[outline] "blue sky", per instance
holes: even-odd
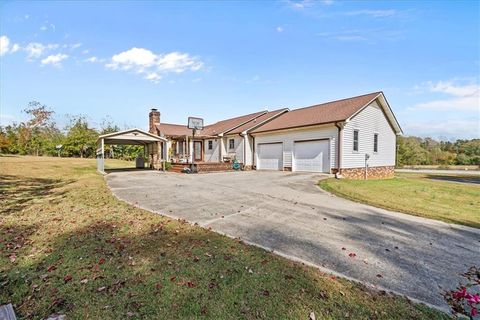
[[[207,123],[255,111],[283,107],[295,108],[380,90],[384,92],[406,135],[432,136],[438,138],[480,138],[480,132],[480,6],[478,1],[398,1],[348,2],[328,1],[185,2],[3,2],[0,6],[0,120],[2,125],[23,120],[25,116],[21,111],[32,100],[37,100],[55,109],[58,124],[65,124],[67,114],[86,114],[96,126],[108,115],[120,126],[147,128],[149,108],[156,107],[161,111],[163,122],[184,123],[189,115],[204,117]]]

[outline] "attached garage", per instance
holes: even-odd
[[[263,143],[257,145],[257,154],[258,156],[257,169],[264,170],[283,170],[283,143]]]
[[[318,172],[324,172],[329,173],[330,169],[330,154],[329,150],[330,148],[328,139],[323,139],[321,140],[297,141],[294,142],[293,163],[293,171]]]

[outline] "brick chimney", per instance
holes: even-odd
[[[152,108],[149,114],[149,132],[154,134],[158,134],[156,126],[159,125],[160,125],[160,113],[157,109],[153,108]]]

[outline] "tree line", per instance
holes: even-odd
[[[397,166],[414,165],[475,165],[480,166],[480,139],[464,140],[460,139],[453,142],[449,141],[438,141],[431,138],[423,138],[411,136],[404,137],[400,135],[397,139]]]
[[[119,127],[111,121],[104,120],[101,124],[99,129],[95,129],[83,115],[77,115],[69,116],[68,124],[61,130],[53,119],[54,111],[37,101],[32,101],[24,111],[29,119],[23,122],[0,127],[0,152],[5,154],[35,155],[40,156],[44,155],[70,157],[95,157],[97,148],[96,141],[99,135],[119,131]],[[411,136],[399,136],[397,140],[397,166],[414,165],[480,165],[480,139],[448,141],[438,141],[431,138],[423,138]],[[123,159],[132,159],[144,152],[141,146],[111,146],[107,145],[104,150],[107,157]]]
[[[119,126],[108,120],[104,120],[98,129],[94,128],[88,121],[87,117],[83,115],[72,115],[68,116],[68,123],[64,128],[60,128],[53,119],[54,111],[37,101],[32,101],[24,111],[29,120],[4,126],[0,126],[0,153],[5,154],[11,154],[45,156],[56,156],[69,157],[92,158],[96,157],[97,144],[96,142],[99,135],[120,131]],[[106,157],[130,160],[143,153],[143,146],[130,146],[126,145],[112,146],[107,145],[105,148],[105,155]]]

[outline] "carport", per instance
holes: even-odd
[[[96,154],[97,162],[97,170],[103,174],[105,171],[105,145],[143,145],[144,149],[144,158],[148,159],[149,164],[151,169],[165,169],[166,153],[166,143],[167,139],[144,131],[136,128],[127,130],[115,132],[98,136],[97,145],[98,146]]]

